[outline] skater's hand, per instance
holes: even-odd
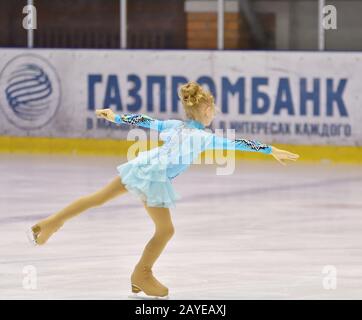
[[[110,121],[115,122],[115,117],[116,115],[111,109],[107,108],[109,109],[96,109],[95,114],[96,112],[97,117],[106,119],[106,120]]]
[[[292,153],[285,150],[282,150],[272,146],[272,150],[271,155],[279,162],[283,165],[285,165],[287,164],[283,161],[285,160],[289,160],[296,161],[299,157],[299,155],[297,154]]]

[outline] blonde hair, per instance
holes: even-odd
[[[208,91],[203,89],[201,85],[194,81],[190,81],[182,86],[180,86],[179,90],[178,95],[183,105],[187,118],[191,119],[195,119],[195,117],[200,110],[200,105],[204,103],[211,103],[214,108],[214,98],[212,94]]]

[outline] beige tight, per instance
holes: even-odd
[[[90,208],[100,206],[106,202],[128,191],[127,190],[122,183],[120,177],[118,176],[104,187],[93,193],[79,198],[58,212],[35,224],[32,228],[38,244],[44,244],[52,234],[56,231],[68,220],[76,216]],[[155,232],[153,236],[147,244],[137,265],[152,267],[155,262],[162,252],[168,242],[174,233],[174,229],[171,218],[170,212],[168,208],[156,207],[148,207],[144,202],[144,206],[155,225]]]
[[[155,232],[153,236],[147,244],[144,250],[141,258],[137,265],[148,266],[151,268],[175,232],[173,224],[171,219],[170,210],[167,208],[153,207],[149,207],[144,203],[145,208],[152,219],[155,225]]]

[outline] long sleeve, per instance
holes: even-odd
[[[142,127],[159,131],[163,131],[164,130],[178,125],[182,121],[178,120],[172,120],[174,119],[166,120],[160,120],[152,118],[144,114],[116,114],[115,118],[115,122],[118,124],[127,124]]]
[[[215,149],[232,150],[236,150],[252,152],[259,152],[267,154],[270,154],[272,150],[271,146],[263,143],[257,140],[237,139],[233,140],[212,134],[208,137],[205,149]]]

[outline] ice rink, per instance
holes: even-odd
[[[357,165],[309,164],[301,162],[289,162],[285,168],[276,161],[239,161],[233,175],[216,176],[216,165],[194,165],[173,181],[175,189],[182,196],[172,214],[176,233],[153,268],[154,275],[169,288],[171,299],[362,299],[362,167]],[[116,166],[127,159],[116,157],[19,155],[1,154],[0,159],[0,229],[0,299],[127,299],[130,292],[130,275],[153,231],[153,224],[139,199],[128,193],[99,207],[90,209],[69,222],[42,247],[30,247],[24,231],[38,220],[57,211],[78,197],[93,192],[102,187],[116,176]],[[36,271],[36,289],[29,289],[26,285],[28,265]]]

